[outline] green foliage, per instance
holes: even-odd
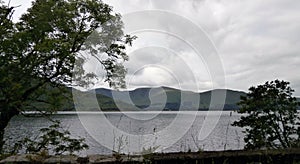
[[[41,134],[38,138],[33,140],[29,138],[24,138],[23,140],[19,141],[15,144],[13,149],[11,153],[14,154],[19,152],[20,150],[25,149],[25,153],[38,153],[45,154],[45,151],[49,153],[53,152],[56,155],[63,154],[67,153],[72,154],[75,152],[82,151],[80,150],[88,149],[88,145],[84,143],[84,139],[82,138],[77,139],[73,138],[71,138],[70,133],[69,131],[65,130],[60,126],[60,122],[55,120],[54,124],[46,128],[43,128],[40,130]]]
[[[22,111],[23,107],[23,103],[29,99],[36,99],[37,95],[43,93],[36,91],[40,89],[44,90],[50,85],[54,87],[67,84],[87,85],[90,82],[86,80],[96,77],[88,72],[84,72],[83,68],[83,64],[87,56],[83,56],[81,52],[85,51],[96,58],[103,67],[106,72],[106,80],[112,87],[125,87],[124,79],[126,71],[121,62],[129,59],[125,52],[126,44],[130,45],[134,38],[128,35],[124,35],[122,30],[123,26],[120,15],[112,13],[111,7],[99,1],[93,0],[76,0],[72,1],[62,0],[35,0],[26,13],[21,16],[20,21],[15,23],[11,21],[11,17],[13,9],[3,5],[1,6],[0,15],[0,72],[1,76],[0,81],[1,88],[0,93],[0,100],[5,101],[10,101],[10,106]],[[101,53],[101,58],[97,56]]]
[[[300,128],[299,127],[299,118],[297,114],[297,108],[299,104],[296,99],[296,98],[291,95],[295,91],[289,86],[289,82],[275,80],[256,87],[250,87],[247,96],[242,96],[239,104],[241,108],[239,113],[247,114],[242,116],[240,120],[233,123],[234,126],[244,127],[246,135],[244,139],[246,143],[245,149],[259,149],[282,148],[286,148],[295,147],[299,141]]]
[[[35,0],[32,5],[21,17],[17,22],[13,22],[12,18],[14,7],[6,6],[0,0],[0,111],[0,154],[4,144],[3,140],[4,130],[11,118],[28,109],[42,111],[46,108],[52,110],[60,109],[65,99],[65,92],[62,88],[66,85],[73,85],[86,86],[97,80],[94,73],[84,71],[83,66],[87,58],[95,57],[105,72],[105,80],[113,87],[125,87],[125,83],[124,78],[127,71],[122,64],[128,57],[125,51],[127,45],[130,46],[134,38],[123,33],[123,25],[120,14],[114,14],[111,7],[99,0]],[[89,56],[82,55],[89,54]]]

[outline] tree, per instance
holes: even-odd
[[[36,0],[18,22],[13,22],[12,18],[14,7],[7,6],[0,0],[0,107],[0,154],[4,144],[3,137],[5,128],[12,117],[21,113],[26,109],[31,108],[35,103],[52,104],[48,100],[45,92],[55,91],[59,90],[63,91],[66,85],[79,85],[88,84],[82,79],[95,78],[94,74],[83,71],[83,64],[86,58],[81,52],[85,51],[96,58],[103,67],[106,73],[106,81],[113,87],[124,87],[124,79],[126,71],[121,62],[129,59],[125,51],[126,45],[130,45],[134,37],[122,33],[123,26],[120,14],[114,14],[111,7],[103,3],[99,0]],[[37,108],[43,107],[43,105],[39,105]],[[101,58],[96,55],[101,54]],[[58,105],[54,105],[56,109]]]
[[[299,140],[300,128],[298,128],[299,122],[299,118],[297,114],[297,109],[299,104],[296,99],[296,98],[291,95],[295,91],[289,86],[289,82],[277,80],[275,80],[256,87],[249,87],[249,93],[244,97],[242,96],[239,104],[241,108],[238,112],[244,114],[248,114],[241,116],[240,120],[233,123],[234,126],[244,127],[246,135],[244,139],[246,144],[244,149],[253,149],[290,148],[296,145]]]

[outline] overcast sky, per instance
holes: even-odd
[[[123,14],[125,26],[133,24],[137,26],[142,26],[147,24],[147,19],[137,22],[131,19],[135,16],[144,14],[133,12],[151,10],[167,11],[166,17],[174,16],[179,18],[178,24],[171,23],[167,25],[162,17],[155,17],[156,22],[154,22],[156,29],[152,30],[147,28],[143,31],[127,31],[139,37],[132,48],[127,51],[131,60],[125,64],[128,69],[127,82],[128,88],[134,88],[142,86],[167,86],[190,90],[204,91],[214,88],[227,88],[246,91],[250,86],[264,83],[265,81],[279,79],[290,81],[292,86],[296,91],[296,96],[300,96],[300,21],[300,0],[244,0],[240,1],[236,0],[105,0],[109,5],[113,6],[114,11]],[[221,64],[205,60],[208,54],[195,51],[193,43],[189,44],[191,38],[203,37],[204,33],[212,46],[213,45],[218,53],[218,58],[221,62]],[[16,18],[30,6],[30,1],[19,2],[19,0],[11,0],[11,5],[22,5],[15,13]],[[219,77],[224,76],[225,85],[215,82],[213,76]],[[217,71],[213,74],[214,68],[222,69],[224,72]],[[193,25],[197,26],[199,31],[192,31]],[[175,33],[173,28],[183,29]],[[190,35],[180,36],[188,31]],[[191,23],[183,24],[187,20]]]

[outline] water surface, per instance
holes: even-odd
[[[60,120],[63,127],[71,132],[72,136],[86,138],[86,142],[90,148],[82,153],[85,154],[110,154],[112,149],[126,153],[136,153],[151,148],[157,148],[156,151],[161,152],[195,151],[202,150],[210,151],[217,150],[242,149],[244,145],[242,129],[237,127],[232,127],[230,124],[234,121],[239,119],[240,115],[236,113],[227,111],[221,113],[212,111],[206,112],[192,112],[187,111],[183,112],[125,112],[121,113],[113,112],[81,112],[77,113],[71,112],[60,112],[49,117],[54,120]],[[33,138],[39,134],[39,129],[49,126],[51,123],[48,118],[40,117],[25,117],[20,115],[11,120],[6,130],[6,138],[11,146],[14,141],[22,139],[24,137],[29,137]],[[109,128],[105,125],[101,124],[99,119],[105,119],[114,128]],[[199,134],[201,127],[205,130],[201,132],[207,137],[200,139]],[[177,140],[175,136],[181,131],[187,131]],[[177,127],[164,133],[159,133],[167,130],[171,125]],[[177,141],[167,147],[165,143],[171,143],[171,141]],[[117,135],[118,130],[127,135]],[[208,121],[205,128],[203,125],[205,120]],[[190,126],[186,126],[187,122],[192,122]],[[109,145],[110,149],[102,145]],[[134,140],[129,136],[135,136]],[[216,122],[216,126],[212,125]]]

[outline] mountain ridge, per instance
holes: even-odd
[[[109,97],[115,100],[130,104],[142,110],[157,110],[156,107],[160,107],[164,106],[163,110],[199,110],[206,110],[210,109],[219,110],[237,110],[238,108],[236,103],[240,100],[240,96],[245,96],[246,94],[245,92],[228,89],[216,89],[202,92],[198,92],[183,90],[178,89],[169,87],[161,86],[163,87],[149,87],[137,88],[133,90],[118,91],[110,89],[104,88],[99,88],[95,89],[95,94],[101,95]],[[218,104],[216,101],[211,101],[211,96],[214,95],[218,99],[222,99],[221,95],[225,96],[225,103]],[[161,101],[165,100],[165,104],[159,104],[159,102],[153,105],[154,98],[161,98]],[[180,100],[184,98],[186,100]]]
[[[196,111],[219,110],[239,110],[239,106],[237,104],[240,100],[240,96],[247,96],[246,92],[229,89],[217,89],[201,92],[196,92],[167,87],[161,86],[163,87],[149,87],[137,88],[133,90],[125,90],[121,91],[105,88],[98,88],[91,90],[83,91],[70,87],[66,88],[68,93],[65,94],[66,100],[60,108],[59,111],[99,111],[101,108],[101,111],[175,111]],[[34,103],[30,106],[34,106],[44,111],[48,110],[48,107],[44,105],[46,104]],[[25,108],[24,111],[32,111],[32,108]],[[300,102],[300,98],[296,99]],[[41,97],[45,99],[47,97]],[[297,110],[300,110],[299,106]]]

